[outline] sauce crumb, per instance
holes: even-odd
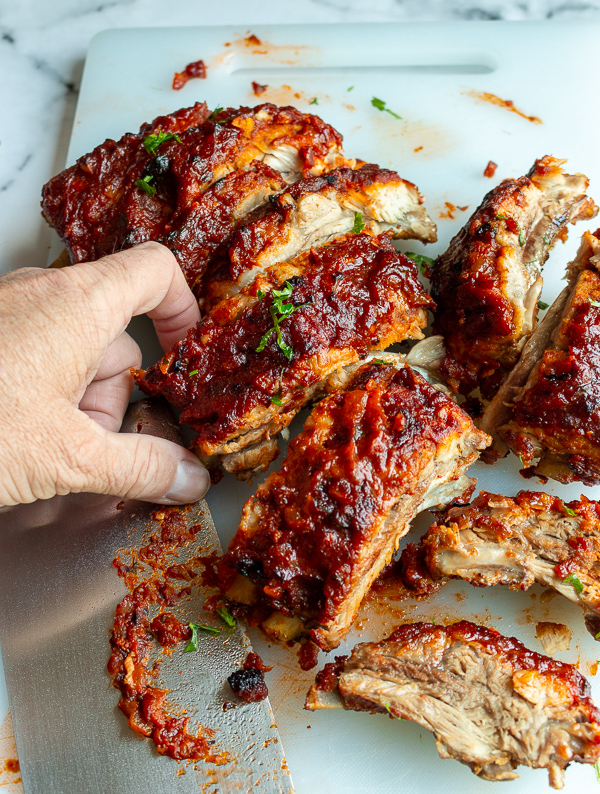
[[[202,79],[206,79],[206,66],[202,59],[187,65],[183,72],[174,74],[172,85],[173,90],[181,90],[186,84],[188,80],[197,78]]]
[[[420,147],[416,147],[413,151],[416,153],[419,152],[423,150],[423,146],[418,146]]]
[[[490,160],[484,170],[483,175],[484,177],[491,178],[494,176],[497,168],[498,167],[496,163]]]
[[[254,81],[253,80],[252,85],[253,93],[257,96],[263,95],[268,88],[268,84],[260,84]]]

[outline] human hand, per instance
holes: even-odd
[[[0,505],[23,503],[71,492],[94,492],[169,504],[192,502],[203,496],[209,486],[208,472],[191,452],[167,440],[147,435],[118,433],[134,382],[128,368],[141,366],[141,351],[125,330],[132,316],[146,313],[153,321],[160,343],[166,351],[199,320],[198,306],[176,261],[167,248],[155,243],[147,243],[94,262],[54,270],[22,269],[0,279]]]

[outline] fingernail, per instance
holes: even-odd
[[[206,468],[199,462],[186,459],[180,462],[178,466],[176,476],[169,491],[160,502],[166,504],[186,504],[195,502],[204,496],[210,486],[210,477]]]

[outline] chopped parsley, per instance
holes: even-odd
[[[259,301],[262,300],[267,293],[266,292],[259,289],[258,288],[256,295]]]
[[[576,511],[563,504],[563,508],[567,515],[571,516],[575,516],[577,515]]]
[[[590,300],[590,305],[597,308],[600,308],[600,301]]]
[[[143,141],[143,145],[148,154],[152,155],[156,155],[158,148],[163,144],[171,140],[175,140],[181,144],[181,140],[178,134],[174,133],[168,133],[158,130],[157,133],[148,135]]]
[[[189,372],[188,375],[190,377],[195,375],[198,374],[198,370],[197,369]]]
[[[595,635],[595,639],[600,639],[600,631]]]
[[[541,310],[545,310],[549,308],[549,304],[541,300],[539,300],[537,304],[538,308]]]
[[[354,90],[354,86],[355,85],[351,86],[347,89],[348,92],[352,92],[350,91]]]
[[[520,247],[524,247],[526,242],[526,238],[520,226],[518,227],[519,231],[519,243]]]
[[[391,707],[390,709],[389,703],[385,702],[384,701],[383,705],[392,718],[401,720],[405,720],[406,718],[398,716],[392,712]]]
[[[352,233],[357,234],[363,231],[365,224],[363,220],[363,216],[362,212],[356,211],[354,214],[354,224],[352,229]]]
[[[381,359],[373,359],[370,363],[372,364],[379,365],[381,366],[386,365],[387,362],[385,360]]]
[[[582,593],[584,588],[583,584],[581,582],[578,577],[574,574],[570,574],[569,576],[565,577],[562,581],[563,583],[567,583],[571,584],[578,595]]]
[[[496,219],[503,220],[508,220],[508,217],[501,214],[496,214]]]
[[[372,106],[383,112],[387,112],[388,113],[397,119],[403,118],[386,107],[386,102],[374,96],[371,101]]]
[[[312,105],[319,105],[317,97],[313,97],[310,101],[309,104]]]
[[[281,397],[279,394],[274,394],[276,395],[271,395],[270,398],[271,402],[280,407],[283,405]]]
[[[600,761],[597,761],[594,765],[594,770],[595,768],[597,782],[600,783]]]
[[[236,627],[236,620],[226,608],[220,608],[216,610],[217,614],[222,621],[228,626],[232,628]]]
[[[148,175],[138,180],[137,179],[135,183],[138,188],[149,195],[149,196],[154,197],[156,193],[156,189],[154,186],[150,185],[150,181],[153,179],[153,175]]]
[[[216,116],[222,111],[225,109],[219,105],[208,117],[208,120],[215,120]],[[225,123],[223,122],[214,122],[217,123]]]
[[[435,264],[433,259],[424,255],[411,252],[406,252],[405,255],[417,264],[423,274],[427,276],[427,269]]]
[[[546,235],[543,235],[542,239],[545,244],[548,245],[550,244],[550,242],[547,237]]]
[[[296,306],[291,303],[285,303],[284,299],[288,298],[292,295],[293,288],[289,281],[286,281],[283,290],[272,290],[273,302],[269,309],[273,322],[273,327],[266,332],[261,339],[255,352],[261,352],[266,346],[273,332],[276,332],[278,346],[285,356],[287,360],[291,359],[293,352],[292,348],[283,341],[280,325],[280,321],[289,316],[296,311],[312,303],[313,301]]]
[[[198,650],[198,632],[201,631],[216,635],[221,634],[222,629],[193,622],[188,624],[190,629],[192,630],[192,636],[189,643],[184,650],[184,652],[193,652]]]

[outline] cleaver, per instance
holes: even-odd
[[[151,516],[158,506],[93,494],[73,494],[25,505],[0,509],[0,643],[25,794],[105,794],[109,791],[127,794],[220,794],[250,791],[263,794],[294,791],[269,702],[245,703],[238,699],[227,685],[227,677],[241,666],[252,646],[240,624],[217,635],[201,634],[196,652],[184,653],[182,643],[169,654],[162,654],[158,685],[168,690],[174,714],[187,713],[191,729],[200,725],[211,728],[215,754],[225,752],[227,759],[223,764],[179,762],[157,753],[152,741],[135,734],[118,708],[120,693],[112,686],[106,667],[110,652],[109,639],[116,606],[128,592],[111,563],[120,549],[141,548],[156,525]],[[166,405],[144,399],[131,405],[124,421],[123,431],[152,433],[177,441],[179,432]],[[185,515],[188,525],[202,525],[196,537],[202,555],[222,551],[206,502],[200,499]],[[215,618],[201,611],[207,594],[202,587],[185,606],[192,620],[215,624]]]

